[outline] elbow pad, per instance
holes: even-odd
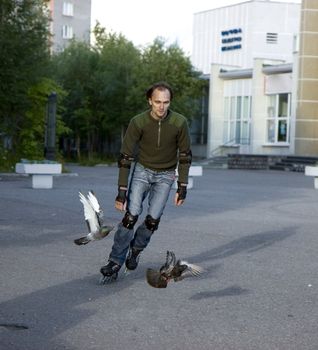
[[[187,150],[189,151],[181,152],[179,154],[179,163],[182,164],[189,164],[189,166],[192,162],[192,152],[191,150]]]
[[[120,153],[118,160],[118,167],[121,168],[126,168],[130,169],[131,165],[131,162],[134,161],[134,157],[128,155],[123,153]]]

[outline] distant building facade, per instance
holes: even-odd
[[[52,19],[51,25],[52,41],[51,45],[53,53],[61,51],[66,47],[67,47],[71,39],[75,39],[79,41],[90,42],[91,18],[91,0],[50,0],[49,3]]]
[[[253,65],[253,58],[259,58],[280,60],[283,62],[292,62],[295,45],[295,41],[300,27],[300,4],[277,2],[265,0],[253,0],[233,5],[219,8],[194,14],[193,31],[193,48],[192,61],[195,67],[205,74],[210,74],[211,63],[225,65],[240,68],[251,68]]]
[[[209,80],[208,107],[207,118],[201,121],[206,124],[206,144],[194,145],[194,152],[201,156],[211,157],[229,153],[286,155],[291,154],[318,156],[318,108],[317,81],[318,44],[317,30],[318,24],[314,16],[317,11],[317,2],[304,0],[302,5],[294,3],[287,3],[259,0],[253,0],[238,4],[198,13],[194,15],[193,46],[192,64]],[[311,44],[304,45],[303,35],[308,35],[310,31]],[[307,65],[303,62],[311,56],[311,60]],[[307,96],[299,96],[306,91]]]

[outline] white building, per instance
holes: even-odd
[[[197,147],[198,155],[209,157],[226,153],[281,154],[294,154],[293,142],[295,134],[295,106],[294,99],[297,89],[297,54],[297,42],[300,26],[300,4],[257,0],[252,0],[238,4],[194,14],[193,43],[192,64],[209,78],[209,106],[207,122],[207,142],[206,149]]]
[[[210,74],[210,63],[221,64],[241,68],[251,68],[253,65],[253,58],[261,57],[270,59],[281,60],[285,62],[292,62],[295,45],[295,38],[299,31],[300,13],[300,4],[277,2],[262,0],[253,0],[238,4],[219,8],[194,14],[193,31],[193,50],[192,61],[195,67],[200,70],[205,74]]]
[[[211,157],[220,154],[232,153],[255,154],[293,154],[294,129],[293,111],[295,106],[292,97],[296,94],[294,82],[298,81],[293,76],[293,64],[278,64],[274,61],[270,62],[263,59],[255,59],[252,69],[224,70],[221,65],[212,65],[209,98],[210,104],[208,130],[207,157]]]

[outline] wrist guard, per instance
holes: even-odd
[[[177,184],[178,182],[178,187],[177,191],[178,195],[178,200],[185,200],[187,193],[187,186],[186,184],[182,185],[181,184],[178,180]]]
[[[116,199],[115,199],[116,201],[124,204],[126,201],[126,199],[127,189],[124,189],[120,187],[118,189],[118,193]]]

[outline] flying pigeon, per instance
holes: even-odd
[[[180,281],[187,277],[195,276],[199,276],[205,270],[201,267],[193,264],[189,264],[187,261],[177,260],[175,254],[171,251],[167,251],[166,261],[164,265],[159,269],[159,271],[148,268],[146,274],[146,278],[149,285],[156,288],[166,288],[169,281],[174,280],[175,282]]]
[[[85,236],[74,240],[74,243],[78,245],[84,245],[92,241],[100,240],[107,236],[111,232],[113,228],[112,226],[107,226],[103,225],[103,212],[95,195],[93,191],[89,191],[86,197],[80,192],[79,193],[80,200],[83,204],[84,214],[85,220],[87,224],[89,233]]]

